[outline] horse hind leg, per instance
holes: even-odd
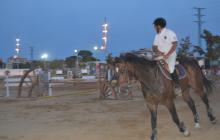
[[[201,98],[204,103],[205,103],[207,111],[207,116],[208,116],[211,123],[214,124],[216,123],[216,119],[214,115],[213,116],[212,108],[210,107],[208,98],[206,94],[204,92],[204,94]]]
[[[194,123],[195,123],[194,127],[196,128],[200,128],[200,124],[199,121],[200,123],[199,119],[199,115],[196,109],[196,107],[194,101],[191,97],[189,93],[189,88],[188,88],[186,89],[185,89],[182,95],[184,100],[188,105],[192,112],[194,117]]]
[[[171,100],[167,102],[167,105],[166,105],[171,115],[174,122],[178,127],[180,132],[183,133],[184,136],[187,137],[191,134],[190,133],[185,126],[183,122],[180,122],[179,118],[176,111],[175,105],[173,100]]]
[[[212,110],[210,106],[207,94],[203,91],[203,86],[202,85],[200,86],[198,85],[194,87],[194,90],[197,95],[200,96],[200,97],[205,105],[206,106],[207,114],[208,117],[211,123],[215,124],[216,123],[216,119],[212,112]]]

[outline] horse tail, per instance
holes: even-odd
[[[208,80],[205,76],[203,79],[203,83],[205,88],[207,92],[208,93],[212,93],[213,91],[213,85],[212,81]]]
[[[202,69],[198,63],[195,59],[193,59],[195,64],[199,69],[200,73],[201,73],[203,85],[205,89],[207,94],[211,94],[213,91],[213,82],[212,81],[207,79],[207,78],[202,70]]]
[[[203,84],[206,90],[206,94],[207,93],[209,94],[213,92],[213,82],[207,79],[203,72],[202,73],[202,69],[201,71],[203,80]]]

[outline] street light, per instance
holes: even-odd
[[[77,59],[76,62],[77,70],[79,66],[78,54],[78,50],[76,48],[74,51],[76,55]]]
[[[15,50],[17,54],[19,53],[19,49],[17,47]]]
[[[21,40],[18,38],[16,38],[16,42],[19,42]]]
[[[44,86],[48,88],[48,96],[52,96],[52,86],[50,81],[51,79],[51,73],[48,68],[47,61],[47,60],[49,56],[47,53],[45,53],[41,55],[41,58],[44,62],[43,77],[44,82],[48,84],[44,84]]]
[[[47,69],[47,65],[46,62],[48,58],[48,54],[46,53],[45,53],[41,55],[41,59],[43,59],[44,63],[44,69],[46,70]]]
[[[105,29],[106,28],[108,27],[108,24],[106,23],[102,25]]]
[[[93,48],[95,51],[99,49],[97,48],[99,47],[95,46]]]
[[[98,60],[98,54],[102,49],[103,51],[102,47],[95,46],[93,47],[94,53],[96,56],[96,60]]]
[[[20,39],[18,38],[16,38],[16,45],[15,52],[16,50],[16,55],[18,55],[20,48]]]
[[[108,31],[109,30],[105,29],[104,28],[103,33],[107,33]]]
[[[103,51],[107,49],[107,40],[108,26],[109,26],[107,22],[106,17],[104,23],[102,26],[102,45],[101,50],[103,50]]]
[[[104,50],[105,49],[104,46],[101,46],[101,50]]]
[[[16,42],[15,55],[12,57],[15,59],[17,59],[19,57],[20,47],[20,39],[18,38],[16,38]],[[19,65],[20,61],[19,59],[17,60],[16,60],[16,64],[18,69],[19,69]]]
[[[75,73],[78,78],[80,72],[79,71],[79,60],[78,56],[79,52],[76,48],[74,51],[74,52],[76,56],[76,60],[75,64],[76,62],[76,66]]]
[[[49,54],[45,53],[41,55],[41,57],[43,60],[47,60],[48,56],[48,55]]]

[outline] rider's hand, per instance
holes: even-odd
[[[163,56],[164,60],[168,59],[169,55],[165,54]]]
[[[164,53],[158,51],[154,53],[157,55],[155,56],[164,56]]]

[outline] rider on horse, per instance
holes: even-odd
[[[177,37],[175,33],[171,30],[166,28],[166,20],[163,18],[158,18],[153,22],[154,26],[154,27],[157,33],[154,40],[153,45],[153,50],[156,55],[157,58],[155,59],[163,59],[165,62],[164,68],[170,73],[173,80],[178,86],[179,84],[178,76],[175,70],[176,59],[177,55],[176,53],[177,43]]]

